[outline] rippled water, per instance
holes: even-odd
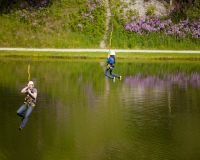
[[[200,68],[199,62],[186,62],[175,63],[169,62],[135,62],[129,63],[125,62],[121,62],[116,65],[115,71],[123,76],[123,80],[114,83],[103,76],[104,69],[99,62],[75,61],[42,61],[0,60],[0,112],[1,116],[0,125],[0,160],[22,160],[27,159],[32,160],[106,160],[133,160],[193,160],[200,159]],[[16,111],[23,102],[23,95],[20,94],[20,90],[28,80],[27,68],[29,61],[31,64],[31,78],[35,81],[38,91],[38,103],[31,116],[26,127],[21,131],[17,131],[21,120],[16,115]]]

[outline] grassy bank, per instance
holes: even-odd
[[[182,38],[184,39],[177,39],[174,37],[168,36],[161,34],[154,33],[147,35],[143,36],[135,33],[127,33],[121,29],[117,29],[113,32],[113,36],[112,47],[115,48],[126,48],[133,49],[131,48],[138,49],[155,49],[178,50],[199,50],[200,48],[200,40],[198,39]]]
[[[95,52],[80,52],[82,53],[74,52],[48,52],[32,52],[6,51],[0,51],[0,58],[27,58],[27,60],[36,59],[48,58],[53,59],[71,59],[75,60],[77,59],[82,60],[80,59],[93,60],[97,60],[106,59],[107,55],[107,53]],[[165,53],[117,53],[116,59],[121,61],[122,60],[128,61],[141,60],[183,60],[200,61],[200,54],[189,54]]]
[[[45,8],[29,10],[16,10],[6,14],[0,14],[0,47],[23,47],[46,48],[99,48],[99,44],[103,37],[103,33],[105,29],[105,8],[102,6],[95,8],[90,16],[86,16],[91,9],[86,7],[86,0],[79,0],[75,1],[69,0],[63,0],[61,1],[53,1],[52,5]],[[175,37],[163,35],[158,33],[145,35],[139,35],[135,33],[129,33],[123,29],[124,27],[116,15],[115,11],[112,10],[113,14],[117,18],[112,21],[113,26],[112,43],[111,48],[138,49],[173,49],[180,50],[178,49],[199,50],[200,48],[200,40],[187,38],[177,39]],[[112,8],[117,8],[116,6],[112,6]],[[107,42],[107,46],[109,46],[109,42]],[[84,18],[83,13],[86,15]]]
[[[54,1],[52,5],[46,8],[36,9],[31,10],[33,11],[25,10],[15,10],[10,13],[6,14],[0,14],[0,47],[41,47],[64,48],[75,48],[79,47],[88,48],[96,47],[97,48],[100,41],[101,37],[98,36],[94,37],[90,34],[85,33],[76,31],[73,31],[71,24],[72,15],[79,15],[80,7],[84,8],[85,4],[85,0],[79,1],[65,0],[60,1]],[[94,27],[93,33],[97,33],[97,29]]]

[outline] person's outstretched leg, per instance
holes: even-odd
[[[121,76],[118,75],[112,72],[113,71],[113,67],[111,70],[110,68],[110,75],[112,75],[114,77],[121,79]]]
[[[112,79],[115,77],[109,75],[108,72],[110,69],[106,69],[104,75],[109,78]]]
[[[26,104],[23,104],[17,111],[17,115],[21,117],[24,117],[23,113],[24,113],[27,108]]]
[[[21,124],[20,125],[20,129],[23,129],[25,126],[31,113],[33,109],[33,107],[31,106],[29,106],[26,112]]]

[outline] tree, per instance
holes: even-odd
[[[196,0],[191,4],[193,5],[190,5],[189,10],[188,8],[186,12],[187,18],[192,19],[200,18],[200,0]]]
[[[173,0],[170,0],[170,6],[172,6],[173,2]]]
[[[6,12],[12,10],[10,9],[15,9],[27,7],[27,6],[30,7],[42,7],[47,6],[50,2],[52,0],[0,0],[0,11],[2,12]],[[27,5],[24,5],[25,4]]]

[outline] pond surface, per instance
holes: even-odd
[[[53,60],[31,61],[31,78],[35,81],[38,92],[38,98],[37,105],[32,113],[26,126],[22,131],[18,130],[20,119],[16,114],[17,110],[23,102],[25,96],[20,93],[21,88],[27,83],[28,76],[27,71],[28,61],[16,60],[0,60],[0,138],[0,160],[107,160],[195,160],[200,159],[200,62],[121,62],[116,65],[115,72],[120,73],[123,77],[122,81],[117,80],[115,83],[103,76],[104,68],[101,62]]]

